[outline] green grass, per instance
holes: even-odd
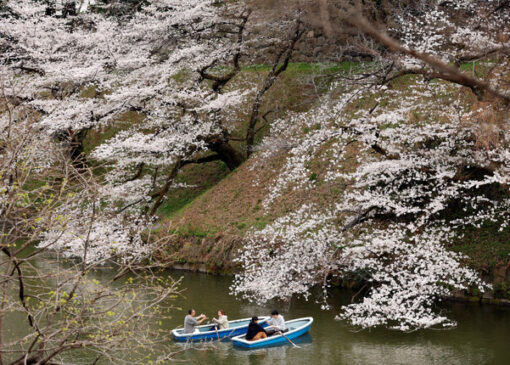
[[[48,178],[43,180],[35,179],[31,179],[27,181],[23,187],[25,190],[32,191],[39,189],[52,182],[52,180]]]
[[[104,98],[104,95],[108,95],[112,93],[112,92],[113,91],[109,90],[98,92],[96,86],[94,85],[90,85],[90,86],[83,88],[81,92],[80,97],[85,98]]]
[[[181,225],[180,227],[172,232],[170,233],[178,234],[179,236],[188,237],[199,237],[197,238],[213,237],[217,232],[218,231],[212,228],[205,230],[199,229],[195,227],[193,227],[189,225]]]
[[[185,83],[186,81],[190,79],[190,72],[185,70],[180,70],[180,71],[170,77],[178,83],[181,84]]]
[[[477,270],[491,271],[499,265],[510,261],[510,228],[507,227],[500,231],[500,222],[486,222],[480,228],[470,227],[463,230],[464,236],[456,241],[451,248],[453,251],[461,253],[468,257],[467,264]]]
[[[189,189],[185,191],[174,194],[172,194],[166,201],[158,210],[158,214],[165,217],[169,217],[173,215],[179,211],[187,205],[193,201],[196,196],[194,192]]]
[[[345,61],[337,63],[307,63],[303,62],[289,63],[286,73],[297,74],[308,74],[313,73],[330,74],[342,72],[356,72],[369,65],[369,62],[358,62]],[[242,71],[255,72],[269,72],[273,66],[268,64],[261,64],[259,65],[243,66]]]
[[[265,228],[269,224],[273,221],[273,217],[267,215],[265,216],[252,218],[245,220],[237,222],[233,222],[232,225],[236,227],[239,231],[239,234],[244,235],[248,231],[252,229],[261,230]]]
[[[466,256],[465,263],[470,267],[483,275],[485,279],[493,283],[493,295],[496,299],[501,298],[510,299],[510,284],[505,273],[510,262],[510,228],[506,227],[500,231],[500,222],[486,222],[480,228],[470,227],[463,230],[464,236],[456,240],[450,249]],[[481,296],[475,288],[471,288],[470,295],[477,297]]]
[[[176,183],[185,183],[189,185],[194,185],[194,187],[172,189],[167,195],[167,199],[158,210],[157,214],[165,218],[170,218],[176,215],[183,209],[229,174],[230,172],[225,164],[220,161],[199,165],[190,165],[183,169],[176,179]]]
[[[140,123],[144,120],[144,115],[133,111],[129,111],[121,115],[115,123],[107,128],[96,130],[96,129],[89,131],[85,139],[83,145],[84,149],[83,153],[87,156],[98,146],[108,140],[112,138],[120,131],[125,130],[134,125]]]
[[[255,218],[255,222],[252,225],[255,229],[260,230],[264,229],[265,227],[273,221],[273,218],[269,216],[262,216],[264,217],[259,217]]]
[[[477,61],[469,62],[461,64],[459,68],[464,71],[472,71],[473,67],[473,63],[475,67],[475,69],[479,67],[480,68],[484,68],[488,67],[489,64],[493,64],[497,61],[489,59],[486,59],[482,61]]]
[[[474,72],[474,76],[481,78],[484,78],[487,74],[495,62],[494,60],[485,60],[481,61],[477,61],[461,64],[459,68],[463,71],[467,73],[473,74]]]

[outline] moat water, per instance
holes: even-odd
[[[162,323],[154,323],[154,329],[170,330],[181,325],[188,308],[195,308],[197,312],[213,318],[219,308],[224,309],[231,320],[256,315],[268,315],[272,309],[277,309],[288,319],[309,316],[315,317],[310,333],[296,340],[301,348],[295,348],[290,345],[256,350],[235,349],[230,341],[215,342],[211,344],[196,343],[174,358],[189,364],[219,365],[300,364],[379,365],[383,364],[444,365],[490,364],[499,365],[510,364],[510,308],[475,303],[447,302],[441,306],[446,315],[457,321],[458,327],[448,330],[420,330],[409,334],[385,329],[357,331],[343,322],[333,320],[340,306],[350,301],[352,293],[339,289],[334,291],[330,303],[334,309],[324,312],[316,302],[296,299],[288,303],[276,302],[261,306],[229,296],[229,288],[232,278],[179,271],[167,271],[162,275],[170,275],[175,278],[182,277],[183,295],[172,301],[173,305],[182,309],[172,311],[172,318],[162,319]],[[21,318],[11,318],[7,320],[9,336],[16,336]],[[93,274],[97,280],[104,281],[111,274],[100,272]],[[69,359],[69,363],[88,363],[82,352],[79,359]],[[183,348],[184,344],[174,343],[176,350]]]

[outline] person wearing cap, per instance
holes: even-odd
[[[263,327],[258,324],[258,317],[254,316],[251,321],[248,327],[247,333],[245,337],[247,341],[254,341],[268,337],[267,336],[267,334]]]
[[[286,332],[287,328],[285,324],[285,320],[283,316],[279,314],[278,310],[273,310],[271,313],[271,317],[268,321],[269,327],[266,332],[267,332],[269,336],[270,336],[277,332]]]

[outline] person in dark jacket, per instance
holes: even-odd
[[[254,341],[265,338],[267,337],[267,333],[265,331],[263,327],[258,324],[258,317],[254,316],[251,321],[248,327],[246,336],[246,340],[250,341]]]

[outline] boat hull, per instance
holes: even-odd
[[[286,326],[292,325],[292,322],[302,321],[305,322],[301,325],[284,333],[285,337],[281,335],[274,335],[265,339],[260,340],[256,341],[248,341],[244,339],[244,335],[238,336],[232,339],[233,345],[239,347],[247,349],[255,349],[259,348],[277,346],[291,343],[287,339],[293,340],[307,333],[310,329],[313,322],[313,318],[309,317],[298,319],[286,322]]]
[[[211,324],[207,325],[197,326],[201,333],[184,334],[182,329],[174,329],[172,333],[174,340],[178,342],[188,342],[209,341],[237,336],[246,334],[249,323],[251,318],[229,321],[230,328],[217,331],[213,329]],[[264,321],[268,321],[269,317],[259,317],[262,327],[266,327],[269,325]]]

